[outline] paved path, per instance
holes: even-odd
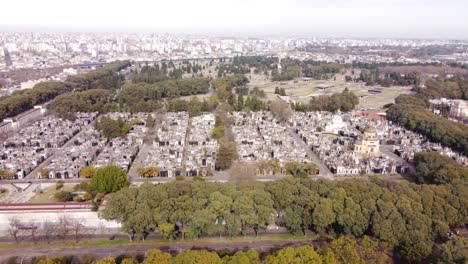
[[[37,178],[37,176],[41,168],[46,166],[50,163],[57,153],[59,154],[63,152],[66,148],[73,144],[74,144],[75,139],[76,139],[86,130],[83,126],[81,130],[82,131],[80,131],[67,141],[65,144],[58,148],[52,149],[52,155],[50,156],[46,159],[32,171],[25,177],[27,180]],[[60,179],[56,179],[54,180],[58,180]]]
[[[140,147],[139,151],[132,164],[128,172],[129,177],[132,182],[137,180],[141,178],[140,177],[137,172],[137,168],[143,167],[143,163],[148,154],[151,147],[152,147],[152,143],[148,143],[144,142]]]
[[[185,177],[186,169],[186,164],[188,156],[189,138],[189,136],[191,132],[192,118],[189,118],[187,125],[185,137],[184,142],[184,146],[181,164],[181,172]]]
[[[325,165],[315,154],[304,141],[300,139],[299,135],[295,133],[293,128],[288,126],[288,129],[292,137],[293,137],[297,144],[303,146],[303,148],[307,153],[307,155],[311,158],[312,162],[312,163],[316,164],[320,171],[318,176],[329,179],[333,179],[333,174]]]
[[[140,147],[139,151],[132,164],[128,172],[128,175],[131,181],[137,181],[142,178],[137,174],[137,168],[144,167],[143,164],[150,150],[153,146],[153,142],[157,133],[157,130],[160,126],[162,121],[161,118],[162,118],[159,114],[151,113],[153,117],[154,122],[154,126],[148,130],[145,134],[143,143]]]
[[[157,248],[163,251],[175,255],[190,249],[195,250],[228,251],[236,251],[248,249],[255,249],[260,252],[270,253],[276,249],[291,246],[296,247],[306,244],[319,246],[327,242],[322,239],[320,240],[307,238],[290,241],[286,240],[269,240],[266,237],[263,241],[253,238],[249,241],[230,241],[227,239],[213,239],[207,241],[183,242],[179,241],[175,242],[143,243],[131,243],[123,245],[117,245],[82,247],[73,247],[53,246],[49,245],[32,247],[19,247],[15,249],[0,249],[0,261],[5,262],[9,257],[18,256],[19,261],[27,261],[34,257],[42,256],[57,257],[68,255],[74,255],[74,262],[78,263],[81,256],[85,254],[93,254],[99,259],[110,256],[115,257],[124,255],[127,256],[133,253],[140,255],[144,255],[146,251]]]

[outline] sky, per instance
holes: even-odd
[[[229,36],[235,35],[264,36],[272,35],[334,37],[384,37],[407,38],[443,38],[468,39],[468,0],[163,0],[76,0],[72,1],[62,0],[6,0],[1,2],[0,30],[58,30],[62,31],[132,32],[178,33]]]

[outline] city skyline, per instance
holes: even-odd
[[[267,1],[263,0],[251,1],[222,2],[210,0],[204,0],[195,2],[182,0],[166,2],[140,0],[134,1],[131,5],[122,1],[103,1],[95,2],[86,0],[73,7],[66,6],[55,0],[46,0],[39,3],[26,0],[4,3],[2,7],[12,12],[5,12],[0,19],[0,30],[9,31],[112,32],[138,33],[142,32],[194,34],[225,36],[266,36],[271,35],[280,36],[357,37],[369,38],[374,37],[396,38],[453,39],[468,39],[468,24],[463,15],[468,9],[468,3],[458,0],[452,0],[443,2],[418,0],[401,1],[361,0],[304,1],[300,0],[289,1],[279,0]]]

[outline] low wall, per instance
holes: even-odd
[[[81,221],[83,226],[90,229],[109,229],[120,228],[120,224],[114,221],[109,221],[99,218],[97,212],[87,211],[75,211],[77,210],[70,211],[65,210],[61,211],[16,211],[0,212],[0,236],[7,236],[11,219],[18,219],[22,225],[33,225],[41,228],[46,223],[59,223],[61,217],[65,216],[69,219],[75,219]]]

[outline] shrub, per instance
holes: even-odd
[[[59,201],[61,202],[65,202],[70,200],[71,198],[71,193],[67,191],[62,191],[55,193],[54,198]]]
[[[60,180],[59,179],[56,183],[56,190],[57,190],[61,189],[64,185],[64,181]]]

